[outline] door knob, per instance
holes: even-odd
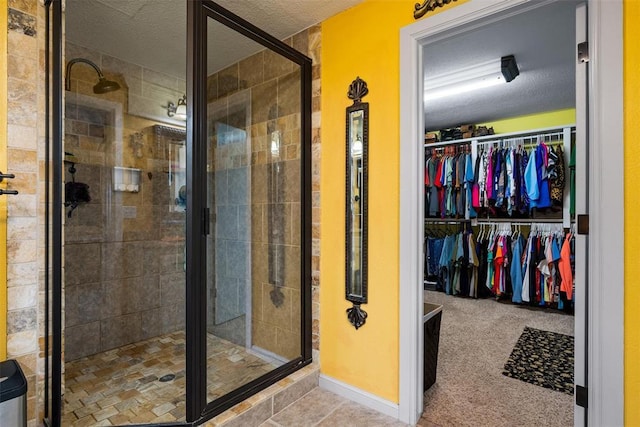
[[[16,190],[6,190],[0,189],[0,195],[16,195],[20,193]]]
[[[15,175],[13,174],[6,174],[0,171],[0,182],[2,182],[5,178],[7,179],[11,179],[15,178]]]

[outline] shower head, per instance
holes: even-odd
[[[107,80],[100,69],[96,64],[89,60],[82,58],[75,58],[68,61],[66,68],[65,81],[65,89],[69,92],[71,85],[70,77],[70,73],[72,66],[76,63],[81,62],[89,65],[95,70],[98,75],[99,80],[97,84],[93,86],[93,92],[97,94],[102,94],[113,91],[119,90],[120,86],[117,82],[113,81]]]
[[[103,77],[99,79],[99,81],[93,88],[93,92],[97,94],[101,94],[118,90],[120,86],[117,82],[108,80]]]

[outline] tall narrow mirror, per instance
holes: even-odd
[[[368,103],[362,102],[362,98],[368,93],[367,83],[358,77],[352,83],[349,88],[348,97],[353,100],[353,104],[346,109],[346,255],[346,299],[352,302],[353,306],[347,310],[348,319],[356,329],[365,324],[367,313],[359,306],[367,301],[367,182],[368,120]]]

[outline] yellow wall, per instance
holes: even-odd
[[[322,23],[322,145],[321,188],[322,192],[320,286],[320,345],[322,373],[393,402],[398,402],[399,340],[399,276],[398,257],[399,223],[399,29],[415,21],[412,15],[415,0],[369,0]],[[346,96],[350,83],[358,76],[367,82],[370,92],[363,100],[370,103],[369,178],[369,240],[368,244],[369,302],[361,307],[368,313],[367,323],[356,331],[347,319],[345,310],[351,305],[344,300],[345,226],[345,108],[352,103]]]
[[[0,0],[0,95],[0,136],[0,171],[7,172],[7,160],[6,156],[7,140],[7,32],[7,14],[8,12],[6,0]],[[7,314],[7,289],[6,284],[7,280],[6,243],[6,222],[7,214],[6,197],[0,196],[0,360],[6,359],[7,330],[6,328]]]
[[[323,158],[321,169],[322,196],[321,297],[321,368],[323,373],[394,402],[398,401],[398,255],[399,75],[399,28],[413,22],[410,14],[414,1],[369,1],[323,22],[322,119]],[[369,84],[370,93],[364,100],[370,102],[370,148],[369,257],[370,287],[369,304],[362,306],[369,314],[366,325],[357,331],[346,321],[345,310],[349,306],[344,300],[344,122],[344,108],[350,103],[346,96],[348,85],[358,75]],[[640,287],[631,278],[640,276],[640,261],[634,254],[640,253],[640,239],[625,239],[625,425],[640,426],[640,405],[636,404],[640,396],[640,314]],[[637,74],[640,69],[640,27],[634,24],[640,20],[640,0],[625,0],[625,142],[625,159],[640,159],[640,144],[630,142],[639,140],[633,124],[640,123],[640,81]],[[630,236],[640,234],[640,204],[635,188],[640,180],[640,168],[637,161],[626,161],[625,167],[625,228]],[[506,127],[499,132],[509,132]]]
[[[496,134],[502,133],[506,133],[559,126],[575,123],[575,108],[567,109],[516,117],[508,119],[493,121],[484,125],[493,127]]]
[[[640,233],[640,200],[637,189],[640,178],[640,164],[637,160],[640,156],[640,139],[635,128],[640,122],[640,82],[639,78],[640,70],[640,28],[638,24],[640,17],[640,0],[624,0],[624,91],[625,156],[625,235],[631,238],[625,238],[625,384],[625,426],[640,426],[640,339],[640,287],[636,281],[640,275],[640,260],[637,255],[640,251],[640,242],[637,237]]]

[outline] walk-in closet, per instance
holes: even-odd
[[[437,317],[424,316],[432,324],[425,328],[425,355],[429,346],[437,346],[437,359],[425,362],[425,379],[433,364],[437,365],[435,384],[425,383],[423,418],[438,425],[573,425],[576,300],[585,297],[576,291],[576,237],[578,230],[575,201],[580,198],[585,184],[576,180],[576,165],[580,148],[579,106],[576,102],[576,2],[542,2],[438,37],[423,46],[425,138],[417,152],[424,153],[424,189],[420,215],[423,219],[423,277],[424,303],[443,307]]]

